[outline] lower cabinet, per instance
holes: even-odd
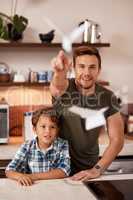
[[[8,164],[11,160],[0,160],[0,178],[6,178],[5,171],[5,169]]]

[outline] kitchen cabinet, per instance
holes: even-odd
[[[0,160],[0,178],[5,178],[6,177],[5,174],[5,169],[8,164],[11,160],[12,159],[3,159],[5,160]]]

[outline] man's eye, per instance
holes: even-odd
[[[79,65],[77,66],[81,69],[84,69],[85,66],[83,65]]]
[[[40,127],[45,128],[47,127],[44,125]]]
[[[92,70],[97,68],[95,67],[97,66],[90,66],[90,70],[91,68]]]

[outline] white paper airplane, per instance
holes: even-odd
[[[82,108],[77,106],[73,106],[69,108],[69,111],[80,116],[80,117],[85,119],[86,120],[85,125],[86,130],[89,130],[97,127],[106,125],[106,121],[104,116],[104,112],[109,108],[106,107],[99,110],[94,110],[86,108]]]
[[[86,30],[90,27],[91,23],[91,21],[85,21],[85,23],[74,29],[71,33],[66,36],[63,37],[62,42],[62,46],[64,50],[68,53],[71,53],[72,49],[72,43],[76,41],[84,32]]]

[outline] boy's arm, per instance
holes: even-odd
[[[13,178],[13,176],[14,174],[17,179],[17,176],[25,172],[25,167],[27,163],[27,158],[28,144],[25,143],[21,145],[21,146],[16,153],[14,158],[12,160],[8,165],[6,168],[5,172],[6,174],[9,178]]]
[[[6,170],[5,172],[7,177],[14,180],[18,181],[21,185],[29,186],[33,184],[34,182],[32,178],[27,174],[22,173],[11,170]]]
[[[7,177],[15,180],[18,180],[22,174],[22,173],[11,170],[6,170],[5,172]]]
[[[69,83],[67,77],[67,73],[68,71],[71,67],[71,63],[64,53],[63,51],[60,51],[57,57],[52,60],[52,65],[54,72],[53,78],[50,84],[50,90],[53,97],[58,97],[64,94],[64,93],[68,87]]]
[[[58,168],[54,169],[51,169],[51,170],[47,172],[37,173],[30,174],[28,175],[33,181],[40,180],[56,179],[64,178],[67,177],[67,176],[63,170],[61,169],[56,169]]]

